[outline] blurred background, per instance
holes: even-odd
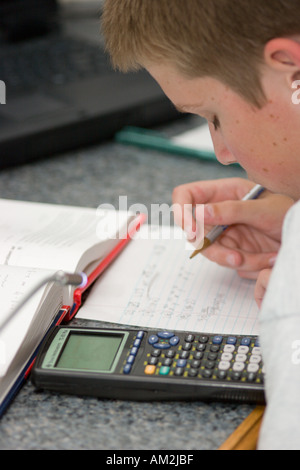
[[[102,142],[113,137],[115,132],[128,125],[149,127],[179,118],[178,113],[166,98],[151,77],[143,71],[126,75],[113,71],[103,49],[103,42],[100,32],[100,20],[103,0],[0,0],[0,79],[6,84],[6,104],[0,105],[0,169],[11,167],[55,154]]]

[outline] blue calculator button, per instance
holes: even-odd
[[[136,336],[136,338],[141,340],[144,336],[144,331],[139,331]]]
[[[158,332],[157,335],[160,338],[165,339],[169,339],[173,337],[174,337],[174,333],[167,331],[160,331],[162,332]]]
[[[185,367],[187,363],[187,360],[185,359],[178,359],[177,363],[177,367]]]
[[[180,339],[178,336],[173,336],[170,340],[169,342],[171,346],[175,346],[179,343]]]
[[[218,345],[222,343],[223,339],[223,337],[219,335],[217,335],[213,337],[212,342],[214,344]]]
[[[129,374],[131,370],[131,366],[130,364],[126,364],[123,369],[123,373],[125,374]]]
[[[126,362],[128,363],[126,364],[133,364],[133,363],[135,360],[135,356],[133,355],[129,355]]]
[[[131,352],[130,350],[130,355],[136,356],[138,352],[138,348],[136,347],[132,347]]]
[[[133,346],[139,348],[141,344],[141,340],[139,339],[135,339],[134,344],[133,342]]]
[[[227,339],[227,344],[231,345],[235,345],[237,341],[237,338],[232,336],[229,336]]]
[[[148,343],[152,345],[155,343],[157,343],[159,339],[157,335],[150,335],[148,339]]]
[[[153,344],[153,347],[157,349],[168,349],[170,348],[170,344],[166,342],[160,342],[162,343],[157,343]]]
[[[251,339],[246,337],[244,339],[243,337],[240,344],[243,346],[249,346],[251,342]]]

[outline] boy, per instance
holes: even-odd
[[[217,224],[233,225],[220,240],[207,249],[204,254],[214,261],[237,270],[241,276],[257,279],[255,296],[260,307],[260,338],[266,374],[266,390],[267,406],[259,442],[259,449],[300,449],[300,406],[298,397],[300,390],[300,248],[300,167],[300,107],[298,98],[300,74],[300,0],[139,0],[106,0],[102,20],[104,36],[114,65],[124,71],[143,67],[153,76],[176,107],[181,111],[201,115],[208,120],[217,157],[225,165],[237,162],[247,171],[249,180],[235,179],[192,183],[175,188],[172,201],[177,204],[204,204],[206,229]],[[242,198],[255,183],[261,183],[268,191],[257,201],[240,202]],[[177,219],[192,241],[196,234],[196,222],[179,215]]]

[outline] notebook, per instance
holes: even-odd
[[[255,281],[240,278],[236,271],[214,263],[203,256],[190,260],[190,255],[194,250],[194,246],[187,241],[180,227],[150,226],[144,224],[131,242],[116,261],[92,287],[87,298],[75,317],[79,319],[110,322],[138,327],[208,333],[214,334],[259,335],[258,308],[254,297]]]
[[[128,125],[148,127],[181,117],[151,76],[146,71],[124,74],[112,70],[107,56],[104,52],[103,41],[100,32],[101,0],[83,0],[79,2],[60,0],[0,0],[0,83],[5,85],[5,93],[0,102],[0,124],[0,169],[30,161],[39,158],[97,143],[112,138],[117,131]]]
[[[71,319],[81,306],[82,298],[93,283],[117,257],[131,240],[132,236],[143,222],[143,217],[126,211],[117,211],[7,200],[0,199],[0,210],[3,217],[0,223],[0,289],[1,301],[0,326],[0,415],[4,410],[26,377],[42,339],[52,326]],[[87,275],[88,283],[82,287],[71,287],[53,282],[52,277],[56,271],[71,272],[83,272]],[[15,315],[15,306],[21,306]],[[36,285],[41,287],[35,292]],[[28,302],[23,301],[29,296]]]

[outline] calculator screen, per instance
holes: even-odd
[[[115,359],[118,352],[124,336],[123,334],[99,334],[76,332],[72,332],[69,336],[59,357],[55,365],[55,367],[59,369],[72,370],[107,372],[111,371]]]

